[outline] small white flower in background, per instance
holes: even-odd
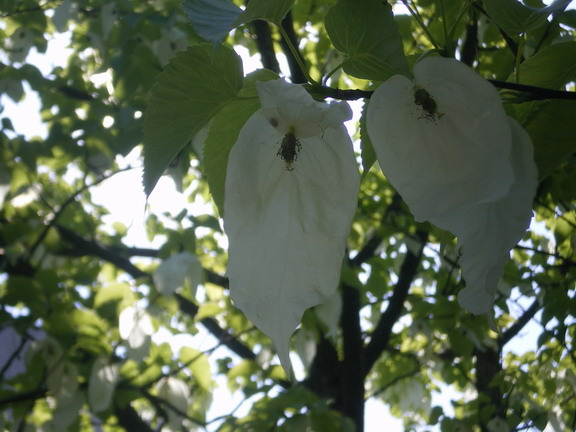
[[[115,387],[119,377],[119,364],[110,364],[105,357],[98,357],[93,364],[88,385],[88,400],[90,405],[95,413],[103,411],[107,409],[111,403]]]
[[[299,85],[289,84],[282,80],[256,83],[262,107],[246,123],[230,153],[225,186],[224,223],[229,242],[228,274],[232,299],[253,323],[273,340],[284,368],[290,377],[289,341],[305,310],[329,299],[337,289],[346,244],[356,207],[360,179],[351,141],[343,123],[351,117],[351,110],[345,102],[328,104],[317,102]]]
[[[145,311],[140,309],[135,306],[129,306],[122,310],[119,317],[119,333],[121,338],[127,342],[128,346],[127,356],[136,361],[141,361],[147,354],[149,349],[151,337],[154,331],[150,315]]]
[[[46,386],[53,396],[57,398],[60,404],[64,404],[72,399],[76,394],[78,387],[78,372],[76,367],[72,362],[60,360],[47,370]]]
[[[180,379],[169,376],[160,380],[157,385],[158,393],[159,398],[165,401],[171,406],[167,407],[168,421],[168,430],[181,430],[183,416],[179,413],[186,413],[190,400],[190,391],[187,385]]]
[[[182,252],[173,255],[163,261],[153,274],[152,278],[156,287],[159,292],[167,296],[172,295],[178,288],[183,287],[186,281],[188,282],[192,291],[192,295],[194,296],[198,285],[201,283],[202,269],[198,259],[192,254],[188,252]]]
[[[328,327],[324,336],[334,342],[337,340],[340,318],[342,310],[342,298],[339,292],[335,292],[327,301],[322,303],[315,307],[316,314],[321,323]]]
[[[26,27],[21,27],[12,33],[12,34],[6,41],[6,51],[11,62],[23,62],[25,61],[34,42],[34,33]]]
[[[532,202],[537,182],[537,175],[530,138],[516,122],[506,116],[498,93],[493,86],[465,65],[455,60],[429,56],[417,63],[414,69],[414,82],[402,75],[393,76],[375,91],[369,103],[367,115],[367,129],[383,172],[408,205],[417,221],[428,221],[456,235],[462,255],[461,260],[462,271],[466,286],[457,299],[463,307],[476,314],[488,312],[492,304],[497,284],[500,279],[511,248],[521,239],[530,222]]]

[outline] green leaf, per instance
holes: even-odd
[[[539,52],[522,63],[520,67],[520,79],[522,83],[552,89],[559,89],[563,88],[565,84],[576,80],[576,46],[576,42],[571,41],[551,45],[543,49]]]
[[[213,199],[219,209],[221,217],[223,215],[224,189],[229,152],[235,143],[241,129],[254,112],[260,108],[260,102],[258,98],[255,86],[255,81],[267,81],[279,77],[269,70],[258,70],[246,77],[245,85],[239,93],[244,99],[230,103],[215,116],[211,123],[204,149],[204,170]]]
[[[199,386],[205,390],[210,391],[213,386],[212,377],[210,366],[207,356],[200,352],[192,348],[187,347],[183,347],[180,352],[180,359],[190,370],[194,376]]]
[[[369,0],[362,2],[361,8],[355,0],[341,0],[329,10],[325,18],[325,27],[332,42],[335,47],[349,56],[343,66],[344,71],[351,75],[360,78],[383,81],[396,74],[410,75],[403,49],[402,41],[394,19],[391,6],[387,2],[380,0]]]
[[[233,25],[234,28],[249,21],[259,19],[269,21],[279,26],[280,26],[281,22],[293,5],[295,0],[251,0],[244,11],[236,20]]]
[[[127,302],[131,303],[134,297],[129,284],[120,282],[114,282],[99,289],[95,296],[94,301],[94,308],[98,309],[99,308],[108,303],[116,303],[126,299]]]
[[[543,179],[576,151],[576,143],[574,139],[574,118],[576,118],[576,101],[552,100],[550,101],[536,101],[518,105],[515,117],[521,121],[533,140],[535,151],[535,159],[539,172],[539,178]],[[572,41],[555,44],[547,47],[522,63],[520,67],[520,78],[522,83],[552,89],[563,89],[566,84],[576,80],[576,65],[573,59],[576,58],[576,42]]]
[[[232,49],[222,46],[214,52],[211,44],[200,44],[189,47],[187,51],[179,53],[169,64],[159,77],[153,89],[144,120],[144,186],[146,194],[150,194],[162,174],[172,160],[207,122],[226,105],[234,99],[243,82],[243,73],[241,60]]]
[[[361,149],[362,169],[363,167],[362,175],[365,176],[375,162],[377,158],[366,128],[366,115],[368,104],[370,102],[366,102],[363,107],[362,112],[360,119],[360,127]]]
[[[576,152],[576,146],[574,121],[576,118],[576,102],[572,101],[558,100],[553,100],[528,125],[526,128],[534,144],[534,153],[535,161],[537,165],[540,179],[544,179],[558,166]]]
[[[214,44],[219,44],[225,39],[231,29],[235,27],[233,24],[239,15],[243,13],[240,8],[228,0],[185,0],[182,7],[191,20],[194,30],[198,35]]]
[[[484,0],[484,6],[489,15],[499,27],[505,31],[509,36],[515,36],[537,28],[545,24],[549,15],[560,13],[567,7],[571,0],[557,0],[549,6],[542,8],[530,8],[515,0]]]

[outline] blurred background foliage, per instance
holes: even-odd
[[[417,224],[374,162],[369,143],[357,123],[354,139],[364,177],[337,300],[308,311],[292,342],[295,358],[301,359],[297,382],[287,382],[273,354],[271,343],[229,301],[225,276],[226,242],[204,175],[202,130],[176,157],[167,171],[174,189],[183,192],[180,212],[156,212],[132,209],[145,216],[146,237],[129,241],[130,229],[93,197],[93,190],[122,173],[141,173],[142,119],[153,84],[172,56],[200,40],[178,0],[0,0],[0,90],[2,98],[0,155],[0,429],[12,431],[154,431],[158,430],[285,431],[362,431],[365,401],[379,399],[410,430],[475,431],[574,430],[576,426],[575,288],[576,284],[576,100],[559,96],[575,89],[576,69],[575,40],[576,10],[561,10],[540,20],[506,21],[511,1],[427,0],[393,2],[395,18],[409,66],[423,52],[435,47],[462,60],[488,79],[498,80],[507,112],[519,120],[533,138],[541,182],[534,203],[534,222],[521,243],[514,249],[498,291],[493,316],[474,316],[460,309],[454,297],[462,287],[454,238],[428,224]],[[323,22],[334,0],[297,0],[281,25],[295,42],[312,78],[320,81],[345,58],[331,43]],[[225,41],[247,60],[249,56],[298,83],[305,81],[278,29],[264,21],[252,21],[233,30]],[[13,106],[36,96],[45,133],[15,127]],[[238,412],[232,404],[224,415],[211,415],[217,385],[246,401]],[[372,89],[374,83],[338,71],[326,81],[333,89]],[[181,334],[210,335],[209,349],[172,343]],[[526,7],[543,8],[541,0],[525,0]],[[60,37],[67,49],[48,49]],[[504,81],[542,89],[501,85]],[[418,15],[406,13],[404,2]]]

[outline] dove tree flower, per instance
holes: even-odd
[[[458,297],[460,304],[473,313],[486,313],[491,306],[496,288],[511,248],[520,240],[529,224],[537,174],[532,155],[532,144],[529,137],[516,122],[506,116],[499,95],[492,85],[465,65],[455,60],[429,56],[414,66],[414,81],[402,75],[393,76],[375,91],[370,101],[367,114],[367,129],[383,172],[409,206],[417,221],[428,221],[456,235],[462,255],[461,264],[466,287]]]
[[[151,316],[144,310],[139,308],[135,305],[126,307],[122,310],[119,316],[119,333],[121,338],[127,342],[128,348],[128,356],[137,361],[141,361],[147,354],[150,346],[151,336],[154,331]]]
[[[350,107],[344,102],[327,104],[314,101],[302,87],[279,80],[256,83],[262,107],[247,121],[230,153],[225,186],[224,223],[229,242],[229,256],[227,272],[230,282],[231,298],[252,322],[273,340],[284,368],[290,376],[289,340],[304,311],[327,300],[337,289],[347,239],[356,208],[360,180],[351,141],[343,123],[351,117]]]

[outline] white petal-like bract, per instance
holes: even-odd
[[[537,182],[537,173],[533,158],[533,145],[527,133],[514,121],[506,116],[499,95],[493,86],[465,65],[455,60],[436,57],[428,57],[417,63],[414,69],[414,82],[399,74],[391,78],[375,91],[369,103],[367,114],[367,130],[383,172],[409,206],[417,221],[428,221],[456,235],[461,253],[461,265],[466,287],[458,296],[459,303],[469,311],[477,314],[489,311],[510,250],[522,237],[530,222],[532,202]]]
[[[513,181],[512,169],[509,159],[512,137],[506,116],[497,91],[484,79],[466,66],[456,60],[434,57],[430,57],[418,62],[414,69],[415,83],[401,75],[394,76],[377,88],[370,100],[367,113],[367,129],[382,169],[388,179],[401,195],[418,221],[428,220],[444,229],[451,230],[444,222],[444,217],[457,208],[472,203],[495,201],[507,193]],[[415,103],[418,89],[424,89],[433,102],[429,99]],[[435,104],[434,109],[426,110],[427,104]]]
[[[119,316],[119,333],[121,338],[127,342],[128,348],[127,356],[136,361],[140,361],[147,355],[149,348],[151,339],[154,329],[150,315],[146,311],[134,306],[129,306],[122,310]]]
[[[115,387],[119,377],[119,364],[110,364],[106,358],[102,357],[98,357],[93,364],[88,385],[88,400],[92,408],[93,412],[100,412],[108,408],[112,400]]]
[[[339,127],[345,121],[352,117],[352,113],[348,104],[344,102],[336,102],[329,104],[316,102],[302,86],[288,83],[281,79],[264,82],[257,82],[256,86],[261,103],[261,113],[275,129],[284,134],[291,132],[300,139],[315,136],[319,136],[329,127]]]
[[[460,261],[466,286],[458,295],[458,301],[466,309],[477,314],[488,312],[491,308],[497,284],[501,277],[511,249],[520,241],[530,223],[532,215],[532,203],[537,185],[537,170],[533,158],[533,146],[529,136],[514,119],[509,119],[513,137],[513,144],[511,158],[515,180],[508,194],[496,202],[478,205],[467,221],[467,227],[460,232],[454,231],[462,254]]]
[[[197,286],[201,283],[202,269],[198,259],[192,254],[188,252],[182,252],[173,255],[163,261],[161,265],[155,271],[152,276],[154,283],[159,292],[168,296],[173,294],[179,288],[183,286],[187,279],[194,296]]]
[[[229,258],[227,271],[233,300],[252,322],[272,339],[278,351],[282,365],[290,376],[289,341],[305,310],[329,299],[337,289],[347,240],[356,208],[359,188],[359,175],[351,141],[346,130],[341,124],[343,108],[331,109],[301,94],[302,87],[285,83],[279,85],[277,107],[271,106],[276,88],[268,86],[258,86],[264,108],[253,115],[244,126],[229,156],[225,188],[224,223],[229,242]],[[339,127],[323,124],[315,136],[298,136],[300,113],[307,110],[310,118],[325,119],[334,116],[341,119]],[[296,131],[297,146],[293,163],[289,165],[279,155],[285,132],[276,126],[286,123],[288,130]],[[282,118],[273,126],[264,112],[274,110]],[[291,97],[301,103],[287,104]]]

